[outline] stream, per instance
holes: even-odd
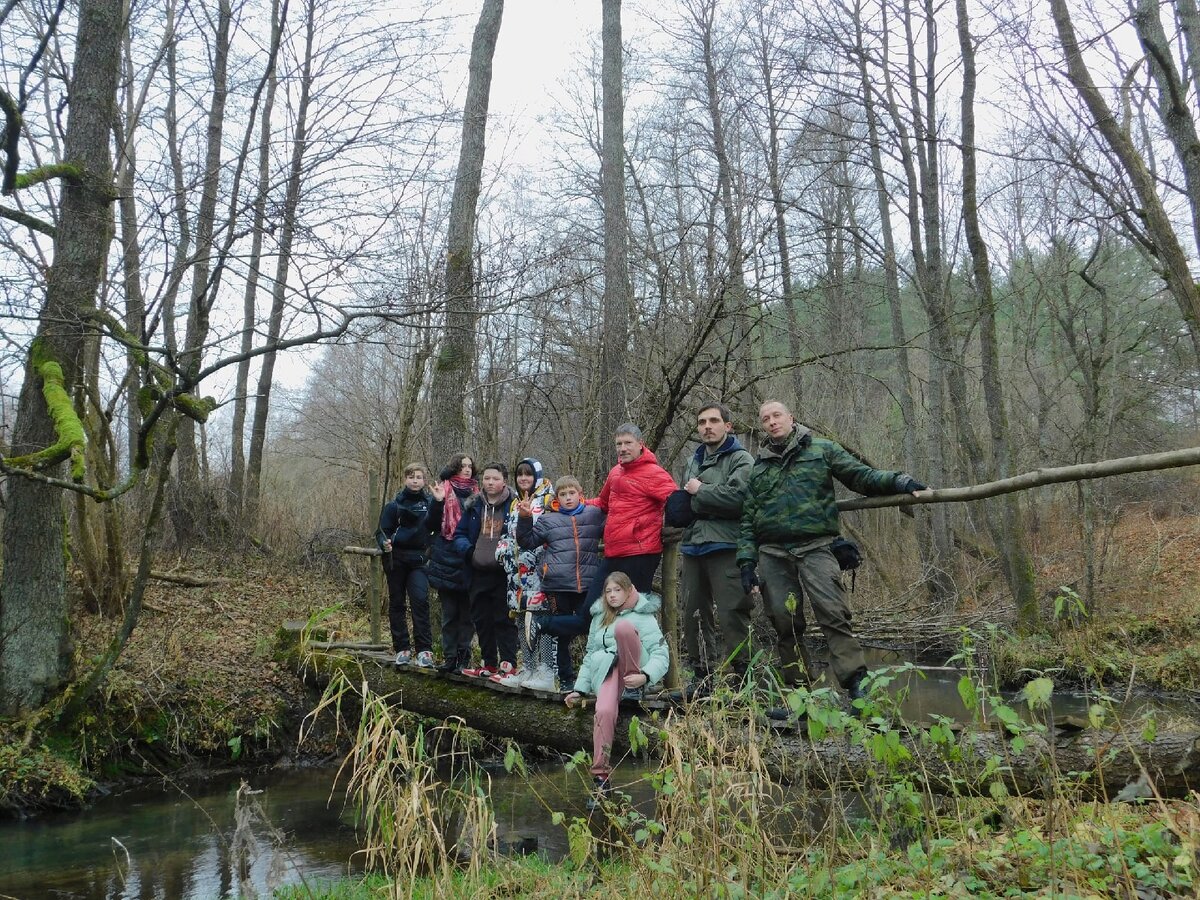
[[[257,792],[267,823],[254,823],[249,880],[260,894],[268,897],[274,887],[333,879],[358,872],[353,810],[343,808],[342,795],[330,796],[336,770],[328,768],[270,770],[246,775],[221,775],[175,785],[158,781],[100,798],[86,810],[19,822],[0,822],[0,899],[81,898],[88,900],[208,900],[237,896],[236,864],[230,846],[235,829],[236,792],[243,777]],[[550,821],[554,811],[582,815],[590,781],[584,772],[567,772],[560,762],[532,767],[527,778],[508,775],[501,766],[487,766],[501,852],[512,852],[520,842],[553,861],[567,853],[565,828]],[[917,722],[937,713],[969,722],[956,689],[960,672],[934,669],[900,676],[892,689],[908,688],[901,706],[904,717]],[[1196,704],[1155,697],[1134,697],[1118,713],[1126,723],[1148,712],[1162,719],[1196,720]],[[642,811],[653,816],[653,794],[638,768],[623,764],[618,778]],[[1055,714],[1086,717],[1090,697],[1057,691],[1053,699]],[[877,654],[871,665],[896,664],[898,660]]]

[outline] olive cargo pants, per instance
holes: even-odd
[[[728,549],[697,556],[682,555],[683,625],[686,651],[695,673],[702,675],[728,663],[734,671],[744,671],[750,658],[749,642],[753,601],[742,589],[734,549]],[[717,656],[715,631],[718,624],[721,634],[721,650]]]
[[[758,570],[767,612],[778,633],[778,645],[785,683],[796,686],[806,679],[798,647],[805,629],[804,601],[807,596],[817,622],[828,642],[833,674],[844,687],[855,673],[866,668],[861,646],[852,631],[851,614],[840,576],[840,566],[827,545],[796,555],[791,554],[780,547],[760,547]],[[794,612],[788,610],[788,595],[795,596]]]

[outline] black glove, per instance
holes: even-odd
[[[760,586],[760,582],[755,573],[755,566],[752,564],[745,564],[740,568],[741,576],[741,584],[745,593],[750,594],[754,588]]]
[[[895,476],[894,485],[895,492],[905,494],[926,490],[927,486],[906,473],[900,473]]]

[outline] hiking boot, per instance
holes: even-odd
[[[458,671],[457,661],[448,659],[436,666],[436,670],[441,673],[447,674]]]
[[[864,683],[867,675],[867,669],[858,669],[850,677],[845,686],[846,691],[850,701],[864,699],[869,695]]]
[[[555,676],[552,670],[544,668],[540,668],[535,670],[526,670],[527,676],[522,686],[529,690],[553,692],[555,689]]]
[[[593,780],[594,784],[593,791],[587,800],[586,807],[589,811],[595,811],[602,808],[604,802],[610,798],[612,793],[612,787],[608,776],[594,776]]]
[[[394,661],[395,666],[400,666],[409,665],[412,660],[412,653],[408,650],[401,650],[396,653]]]
[[[416,666],[423,668],[430,668],[434,666],[434,658],[432,652],[428,650],[418,652],[416,659]]]
[[[621,702],[631,702],[640,703],[644,698],[644,687],[630,688],[623,688],[623,690],[620,698]]]

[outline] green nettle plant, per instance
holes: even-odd
[[[361,710],[354,742],[343,769],[363,828],[363,855],[393,896],[588,896],[611,890],[667,896],[742,897],[827,897],[1193,896],[1200,816],[1197,800],[1167,802],[1144,790],[1139,804],[1093,802],[1089,774],[1060,771],[1054,752],[1053,680],[1036,672],[1011,700],[994,690],[976,659],[976,637],[967,634],[956,660],[965,670],[957,685],[965,721],[939,715],[914,723],[900,715],[909,685],[922,674],[910,664],[872,672],[865,697],[848,706],[839,693],[822,685],[781,692],[801,731],[782,744],[763,714],[761,691],[720,687],[707,699],[652,725],[636,717],[629,722],[629,744],[636,753],[653,746],[659,759],[650,770],[622,759],[616,770],[617,789],[587,816],[546,805],[549,821],[566,831],[567,857],[557,865],[497,856],[489,781],[472,762],[464,730],[445,725],[433,730],[390,710],[386,698],[362,695],[348,676],[326,691],[321,706],[330,711],[352,697]],[[1022,795],[1016,773],[1035,746],[1049,749],[1036,797]],[[504,749],[503,765],[512,778],[529,778],[529,767],[516,744]],[[1095,697],[1086,717],[1094,728],[1114,721],[1111,699]],[[588,786],[588,753],[579,751],[564,762]],[[838,747],[837,755],[809,753],[807,744]],[[854,760],[853,764],[828,763],[809,781],[806,772],[830,759]],[[789,754],[800,766],[780,767],[779,753]],[[381,883],[374,880],[361,896],[379,896]],[[1142,737],[1153,737],[1154,720],[1147,718]],[[632,802],[648,789],[652,802]]]

